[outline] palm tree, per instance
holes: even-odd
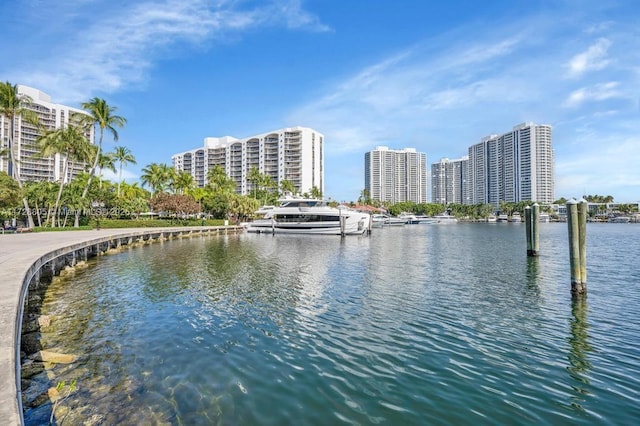
[[[257,191],[261,188],[259,188],[261,183],[263,180],[263,175],[262,175],[257,167],[252,167],[249,172],[247,178],[247,182],[251,183],[254,193],[254,199],[257,199]]]
[[[98,163],[99,174],[99,178],[102,182],[102,173],[105,169],[110,171],[114,174],[116,171],[114,153],[111,152],[107,153],[100,153]],[[97,149],[95,145],[91,145]]]
[[[68,179],[68,175],[69,165],[75,160],[87,160],[92,153],[91,146],[87,140],[81,128],[73,125],[69,125],[63,128],[44,131],[37,140],[40,145],[40,156],[45,157],[51,157],[57,154],[64,156],[64,163],[62,176],[60,178],[60,184],[54,208],[51,226],[55,226],[55,220],[57,215],[63,188]]]
[[[86,197],[88,191],[93,177],[98,166],[99,158],[102,150],[102,146],[104,131],[107,130],[112,134],[114,141],[118,141],[118,134],[115,127],[123,127],[126,123],[126,119],[120,116],[113,115],[117,108],[108,105],[104,99],[95,97],[88,102],[83,103],[82,107],[89,115],[81,118],[85,123],[91,126],[97,126],[100,130],[98,144],[98,149],[89,175],[89,179],[81,197]]]
[[[311,197],[317,199],[321,199],[323,195],[322,193],[317,186],[313,186],[310,191],[310,193]]]
[[[115,161],[119,163],[118,185],[117,188],[117,196],[120,197],[120,191],[122,179],[122,171],[123,165],[128,164],[136,164],[136,161],[130,149],[124,146],[117,146],[112,154]]]
[[[44,222],[48,223],[54,202],[51,195],[55,193],[55,183],[48,181],[35,181],[33,182],[28,182],[25,186],[26,195],[30,203],[34,205],[34,209],[36,213],[36,217],[38,222],[38,226],[42,226],[43,222],[41,213],[46,210],[47,212]]]
[[[221,166],[217,165],[213,167],[215,168],[209,170],[207,178],[208,180],[208,186],[212,189],[214,193],[229,193],[234,191],[236,187],[236,182],[231,178],[227,176],[224,169]]]
[[[184,171],[180,171],[173,174],[173,187],[175,192],[179,194],[184,194],[189,192],[189,190],[195,187],[195,182],[192,175],[188,172]]]
[[[169,166],[165,164],[152,163],[142,169],[141,181],[143,186],[149,186],[152,192],[152,196],[157,192],[161,192],[166,189],[170,181],[173,170]]]
[[[293,182],[285,179],[285,180],[280,181],[280,189],[283,194],[289,193],[294,194],[296,190],[295,186]]]
[[[8,147],[10,160],[9,165],[9,173],[17,182],[21,191],[23,187],[21,180],[19,164],[15,156],[14,141],[15,121],[18,117],[28,122],[37,123],[38,119],[37,114],[28,108],[32,102],[31,98],[26,95],[19,94],[17,85],[13,85],[8,81],[4,83],[0,82],[0,115],[4,115],[9,123]],[[23,196],[22,200],[26,213],[29,227],[33,229],[34,225],[33,217],[26,196]]]

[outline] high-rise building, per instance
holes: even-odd
[[[554,153],[552,148],[551,125],[536,125],[532,123],[523,123],[514,127],[512,131],[499,136],[491,135],[483,138],[481,142],[468,148],[468,204],[487,203],[498,207],[501,201],[508,202],[533,201],[541,203],[551,203],[554,199]]]
[[[297,192],[304,193],[315,187],[324,194],[324,135],[312,129],[303,127],[290,127],[240,139],[229,136],[204,138],[204,147],[180,153],[172,156],[175,170],[190,172],[199,188],[205,186],[209,172],[216,166],[220,166],[228,176],[236,182],[236,192],[246,196],[253,188],[248,175],[254,167],[262,174],[270,177],[278,184],[285,179],[292,182]]]
[[[41,131],[33,124],[25,120],[20,115],[14,118],[14,133],[12,150],[16,159],[21,181],[58,181],[63,178],[67,182],[87,167],[85,163],[70,161],[66,176],[63,176],[66,157],[60,154],[43,158],[39,156],[40,148],[37,141]],[[61,128],[73,121],[76,114],[87,114],[82,110],[60,104],[52,103],[50,96],[36,89],[27,86],[17,85],[18,95],[29,99],[31,102],[24,102],[22,106],[36,113],[40,124],[46,131]],[[9,149],[10,120],[0,113],[0,149]],[[0,171],[5,171],[11,176],[16,165],[11,163],[11,157],[3,154],[0,158]],[[89,129],[86,135],[89,141],[93,143],[93,129]]]
[[[386,202],[395,203],[409,201],[417,203],[427,203],[427,157],[425,153],[418,153],[414,148],[407,148],[400,150],[392,150],[387,147],[379,146],[375,150],[365,153],[365,188],[371,199]]]
[[[443,158],[437,163],[433,163],[431,167],[431,189],[432,187],[431,198],[432,202],[446,205],[452,203],[459,204],[463,204],[467,203],[468,192],[467,183],[468,175],[467,177],[468,159],[470,159],[466,156],[459,159],[451,160],[447,158]]]

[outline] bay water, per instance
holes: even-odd
[[[130,249],[100,259],[49,286],[41,311],[52,318],[52,326],[41,336],[44,349],[77,355],[77,363],[52,367],[48,386],[76,380],[77,390],[55,408],[71,424],[281,425],[388,424],[636,424],[640,416],[640,226],[633,224],[588,224],[588,295],[578,299],[571,298],[566,224],[540,224],[540,257],[527,259],[524,224],[459,224],[451,225],[410,225],[373,230],[370,236],[352,237],[244,234],[177,240]],[[45,406],[25,412],[26,424],[38,424],[52,408]]]

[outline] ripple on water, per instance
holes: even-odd
[[[54,370],[58,380],[78,379],[80,390],[65,402],[80,419],[101,418],[105,424],[346,424],[511,424],[516,418],[519,424],[630,424],[640,416],[640,359],[638,329],[640,325],[640,272],[625,256],[640,249],[639,227],[589,227],[589,295],[585,301],[570,301],[565,225],[541,226],[541,255],[534,260],[524,257],[523,226],[458,224],[454,226],[416,226],[377,230],[369,237],[340,239],[319,237],[242,235],[208,239],[181,240],[112,255],[50,287],[42,312],[60,318],[43,339],[46,346],[81,355],[79,365]]]

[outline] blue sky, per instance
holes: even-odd
[[[104,98],[129,120],[118,141],[132,150],[139,164],[126,168],[127,180],[135,181],[143,167],[152,162],[170,163],[173,154],[202,146],[204,138],[229,135],[241,138],[289,126],[308,126],[325,134],[325,196],[340,200],[356,200],[364,186],[364,153],[382,144],[398,150],[409,146],[427,154],[429,165],[442,157],[459,158],[467,153],[467,148],[489,134],[502,134],[523,121],[552,125],[556,163],[556,198],[588,194],[611,195],[619,202],[640,201],[640,3],[635,0],[608,1],[546,0],[513,1],[345,0],[158,0],[122,1],[104,0],[15,0],[0,3],[0,80],[32,86],[52,96],[54,102],[74,106],[95,96]],[[111,150],[116,144],[107,138],[104,149]]]

